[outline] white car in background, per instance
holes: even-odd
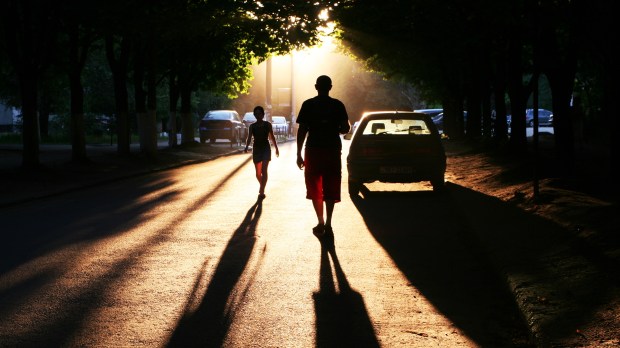
[[[272,116],[271,119],[274,135],[286,135],[288,134],[289,126],[287,119],[283,116]]]
[[[242,121],[249,129],[250,124],[256,122],[256,118],[253,112],[246,112],[243,117]]]

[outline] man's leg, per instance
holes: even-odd
[[[326,214],[326,218],[325,225],[327,226],[331,226],[332,215],[334,210],[335,202],[334,200],[326,200],[325,203]]]
[[[322,199],[312,199],[312,203],[317,217],[318,222],[320,225],[324,225],[325,223],[323,212],[323,203]],[[333,211],[333,207],[332,205],[332,209]]]

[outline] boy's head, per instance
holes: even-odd
[[[264,108],[261,106],[256,106],[253,111],[254,116],[258,119],[263,119],[264,117]]]

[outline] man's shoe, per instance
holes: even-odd
[[[324,229],[324,234],[333,236],[333,230],[331,226],[325,226]]]
[[[325,233],[325,227],[323,224],[319,224],[312,229],[313,233],[316,237],[322,237]]]

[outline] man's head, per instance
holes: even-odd
[[[319,91],[328,91],[330,90],[332,86],[332,82],[330,77],[326,75],[322,75],[317,78],[315,85],[316,90]]]

